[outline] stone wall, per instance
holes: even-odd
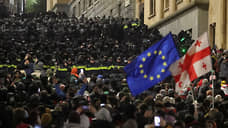
[[[200,35],[208,30],[208,11],[201,8],[197,6],[195,6],[183,12],[182,13],[172,17],[171,18],[156,26],[160,31],[162,35],[165,35],[171,32],[175,34],[177,34],[182,30],[187,30],[192,29],[192,37],[193,39],[197,39]]]
[[[228,15],[228,1],[226,0],[217,0],[219,1],[210,0],[209,9],[209,28],[210,26],[209,33],[211,43],[213,40],[213,30],[211,25],[214,23],[215,23],[215,45],[219,48],[228,49],[228,19],[227,21]]]
[[[90,17],[101,16],[99,17],[106,16],[113,16],[115,17],[120,16],[126,18],[135,18],[135,0],[99,0],[93,1],[91,6],[88,5],[88,3],[86,3],[85,11],[83,8],[84,1],[82,0],[76,0],[71,3],[69,15],[76,14],[76,17],[79,17],[83,15],[86,17]],[[126,6],[125,1],[129,1],[129,4],[127,5]],[[78,13],[79,9],[79,1],[80,3],[80,14]],[[72,8],[76,7],[75,8],[76,13],[73,13],[74,9]]]

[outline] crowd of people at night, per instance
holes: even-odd
[[[118,17],[101,17],[87,18],[82,16],[81,18],[69,17],[62,13],[45,12],[47,13],[31,14],[13,15],[0,19],[0,127],[5,128],[116,128],[152,128],[156,127],[165,128],[223,128],[228,127],[228,86],[228,53],[226,50],[213,48],[211,56],[215,73],[216,79],[210,79],[211,72],[197,79],[192,82],[192,90],[187,89],[179,96],[175,91],[175,85],[174,80],[170,77],[141,94],[134,97],[131,94],[126,81],[126,75],[122,67],[129,63],[141,53],[158,41],[163,37],[156,28],[149,28],[138,20]],[[85,67],[107,67],[109,66],[120,66],[120,68],[116,68],[93,70],[85,70]],[[212,80],[214,84],[214,99],[212,96]],[[159,121],[159,126],[155,126],[155,121]],[[173,35],[175,39],[178,35]]]

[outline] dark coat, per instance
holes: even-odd
[[[220,62],[220,70],[219,77],[222,78],[227,79],[228,77],[228,59],[221,59]]]

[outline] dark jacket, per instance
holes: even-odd
[[[80,125],[81,124],[75,123],[66,123],[65,125],[64,123],[64,128],[81,128]]]
[[[227,79],[228,75],[228,59],[223,59],[223,58],[219,60],[219,67],[220,71],[219,76],[221,78]]]

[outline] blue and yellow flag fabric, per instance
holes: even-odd
[[[145,51],[129,64],[128,65],[124,67],[124,69],[127,74],[127,82],[133,96],[135,96],[150,88],[163,80],[167,77],[171,75],[171,74],[168,69],[169,69],[169,66],[177,60],[179,59],[179,55],[178,53],[172,37],[171,33],[152,46]]]

